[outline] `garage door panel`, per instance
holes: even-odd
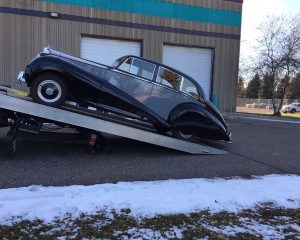
[[[163,63],[176,69],[190,76],[194,79],[200,84],[204,91],[207,97],[210,97],[211,87],[212,60],[212,49],[192,48],[188,47],[172,46],[164,45],[163,50]]]
[[[141,43],[137,42],[118,40],[106,39],[102,39],[83,37],[81,40],[81,57],[87,59],[108,65],[110,65],[117,59],[123,56],[127,55],[131,55],[140,56],[141,54]]]

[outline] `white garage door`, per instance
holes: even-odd
[[[170,46],[164,45],[163,50],[163,63],[180,71],[190,76],[196,80],[200,84],[204,91],[207,97],[210,98],[211,86],[212,61],[212,49],[192,48],[186,47]]]
[[[87,59],[107,65],[111,65],[114,61],[120,57],[127,55],[131,55],[140,56],[141,54],[141,46],[140,42],[123,41],[119,40],[104,39],[100,39],[83,37],[81,40],[81,57]]]

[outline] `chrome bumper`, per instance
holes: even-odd
[[[22,70],[18,75],[17,79],[19,84],[21,84],[26,83],[25,74],[24,70],[23,72]]]

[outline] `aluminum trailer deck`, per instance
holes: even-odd
[[[25,115],[70,125],[104,133],[110,134],[143,142],[152,144],[192,154],[210,154],[214,155],[227,154],[227,152],[222,150],[211,147],[174,138],[168,135],[163,135],[158,133],[152,128],[146,124],[138,123],[140,122],[129,121],[124,118],[119,118],[114,116],[102,115],[84,108],[77,107],[66,104],[61,108],[55,108],[39,104],[32,102],[30,98],[22,96],[8,95],[8,88],[2,87],[2,91],[0,91],[0,109]],[[13,92],[16,90],[10,90]]]

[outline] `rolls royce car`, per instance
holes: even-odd
[[[58,107],[68,101],[72,101],[83,107],[92,107],[98,110],[104,110],[122,115],[132,119],[138,119],[153,125],[158,132],[171,132],[174,137],[193,142],[197,138],[201,138],[215,140],[232,141],[224,119],[219,111],[206,97],[202,88],[194,79],[183,73],[165,65],[139,57],[130,55],[119,58],[110,66],[69,55],[46,47],[40,54],[27,65],[25,70],[20,73],[18,77],[19,83],[25,83],[30,89],[30,95],[34,102],[54,107]]]

